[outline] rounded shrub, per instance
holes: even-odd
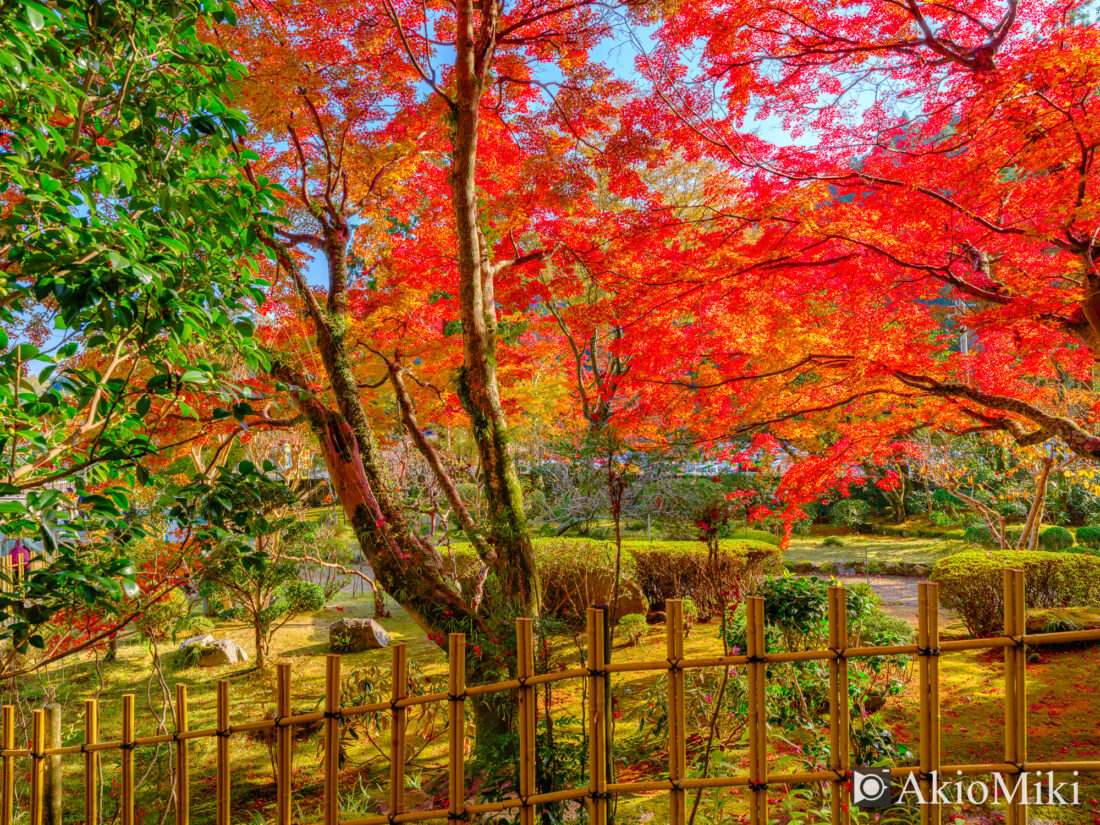
[[[994,635],[1001,630],[1003,621],[1003,569],[1023,569],[1025,576],[1025,602],[1028,607],[1053,608],[1093,603],[1100,595],[1100,560],[1090,555],[1059,552],[1033,551],[994,551],[990,552],[963,552],[941,559],[936,565],[931,578],[939,583],[942,606],[958,614],[972,635],[982,637]]]
[[[824,547],[844,547],[845,545],[842,539],[836,536],[827,536],[822,543]]]
[[[858,499],[847,498],[836,502],[829,509],[829,519],[834,525],[855,528],[865,523],[871,508],[868,502]]]
[[[1096,526],[1086,526],[1078,529],[1076,536],[1076,543],[1085,547],[1093,549],[1100,549],[1100,527]]]
[[[1074,536],[1070,531],[1062,527],[1056,526],[1047,529],[1040,534],[1039,539],[1039,544],[1043,549],[1054,552],[1063,551],[1074,545]]]

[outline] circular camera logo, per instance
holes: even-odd
[[[890,768],[855,768],[852,774],[852,803],[861,808],[880,808],[887,807],[892,804]]]

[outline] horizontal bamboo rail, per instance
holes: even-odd
[[[277,754],[275,813],[278,825],[290,823],[293,727],[321,722],[324,730],[322,819],[316,825],[384,825],[447,820],[453,822],[488,812],[519,811],[521,824],[535,822],[539,805],[583,799],[595,825],[606,824],[610,798],[627,794],[669,792],[671,825],[685,824],[687,790],[747,787],[751,824],[767,823],[769,786],[827,783],[831,823],[849,823],[850,721],[848,662],[878,656],[917,656],[919,663],[920,764],[890,768],[894,779],[915,775],[925,789],[933,771],[955,776],[1057,772],[1100,773],[1100,760],[1028,761],[1026,757],[1026,646],[1100,641],[1100,629],[1026,635],[1022,571],[1005,570],[1005,634],[998,638],[940,641],[936,584],[919,584],[917,644],[847,647],[846,592],[843,587],[829,587],[829,649],[771,653],[765,650],[763,598],[749,597],[746,608],[748,653],[687,659],[683,654],[684,631],[681,600],[667,601],[667,659],[613,663],[606,662],[602,610],[588,610],[587,667],[534,674],[533,622],[517,620],[517,678],[484,685],[467,686],[465,635],[450,634],[448,692],[411,696],[407,692],[407,653],[404,644],[394,645],[390,700],[354,706],[341,705],[340,656],[327,657],[324,711],[292,714],[290,666],[279,664],[274,718],[231,724],[228,682],[217,685],[217,724],[214,728],[189,729],[186,687],[177,684],[174,732],[137,738],[132,695],[122,697],[122,739],[101,741],[96,702],[86,702],[83,743],[44,749],[42,711],[34,711],[31,742],[16,749],[14,707],[0,708],[0,825],[14,822],[16,760],[30,758],[29,822],[43,821],[43,773],[48,756],[83,755],[85,807],[91,823],[99,769],[95,754],[119,750],[121,757],[121,817],[123,824],[134,821],[133,750],[173,742],[176,762],[175,811],[178,825],[189,822],[190,768],[187,745],[190,740],[216,738],[216,809],[219,823],[231,821],[230,748],[234,735],[274,729]],[[1005,761],[1000,763],[940,764],[940,661],[949,652],[1005,649]],[[747,666],[749,751],[748,771],[742,775],[688,778],[683,672],[688,669]],[[769,774],[765,674],[769,664],[822,661],[829,665],[829,770]],[[615,783],[608,775],[608,746],[604,699],[612,673],[666,672],[669,701],[669,778]],[[466,735],[463,706],[468,698],[515,691],[519,710],[518,793],[512,798],[482,802],[467,800],[464,759]],[[588,787],[536,792],[536,685],[587,679]],[[374,713],[388,713],[392,727],[389,811],[382,815],[341,820],[339,808],[339,753],[341,720]],[[405,811],[405,717],[406,709],[433,703],[448,703],[448,806],[428,811]],[[942,814],[937,805],[922,806],[922,825],[939,825]],[[1026,807],[1014,804],[1008,809],[1010,823],[1026,824]]]

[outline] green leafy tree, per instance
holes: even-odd
[[[232,485],[232,475],[211,490],[209,504],[238,513],[250,513],[255,517],[239,523],[205,565],[200,591],[209,600],[230,600],[253,629],[257,668],[266,667],[274,634],[296,615],[323,609],[326,599],[324,589],[320,583],[303,579],[303,566],[294,553],[301,545],[310,543],[320,525],[300,520],[289,508],[296,504],[293,492],[283,482],[266,477],[256,479],[251,485]],[[245,462],[246,472],[252,467]],[[257,555],[264,561],[257,564]]]
[[[231,18],[231,10],[195,0],[68,0],[51,4],[14,0],[0,12],[0,440],[0,532],[43,538],[43,556],[18,593],[0,595],[0,622],[19,647],[44,644],[38,629],[61,609],[77,604],[109,612],[135,595],[158,599],[182,564],[166,567],[164,577],[138,585],[128,549],[152,533],[133,512],[134,489],[148,480],[145,460],[177,446],[154,429],[171,416],[194,417],[195,398],[221,397],[224,417],[251,413],[219,354],[232,353],[238,365],[260,364],[263,358],[252,341],[251,311],[264,295],[252,249],[273,204],[273,192],[264,180],[247,183],[235,172],[242,159],[234,147],[246,123],[227,103],[242,70],[223,50],[198,36],[206,24]],[[197,525],[185,507],[176,514],[186,549]]]

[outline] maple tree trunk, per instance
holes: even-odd
[[[1045,506],[1045,501],[1049,478],[1053,462],[1044,458],[1039,475],[1036,479],[1036,488],[1026,522],[1017,545],[1018,549],[1036,549],[1041,528],[1041,521]]]
[[[481,5],[481,30],[475,47],[473,4],[468,0],[457,3],[455,78],[456,86],[454,140],[450,178],[455,222],[463,344],[463,364],[458,381],[459,397],[470,420],[484,475],[489,520],[487,539],[496,552],[492,563],[503,597],[515,615],[535,615],[538,611],[537,576],[519,479],[509,439],[508,427],[502,406],[497,375],[497,325],[493,270],[489,260],[489,251],[478,222],[476,179],[479,114],[478,109],[483,88],[485,67],[492,59],[499,2],[490,0]]]

